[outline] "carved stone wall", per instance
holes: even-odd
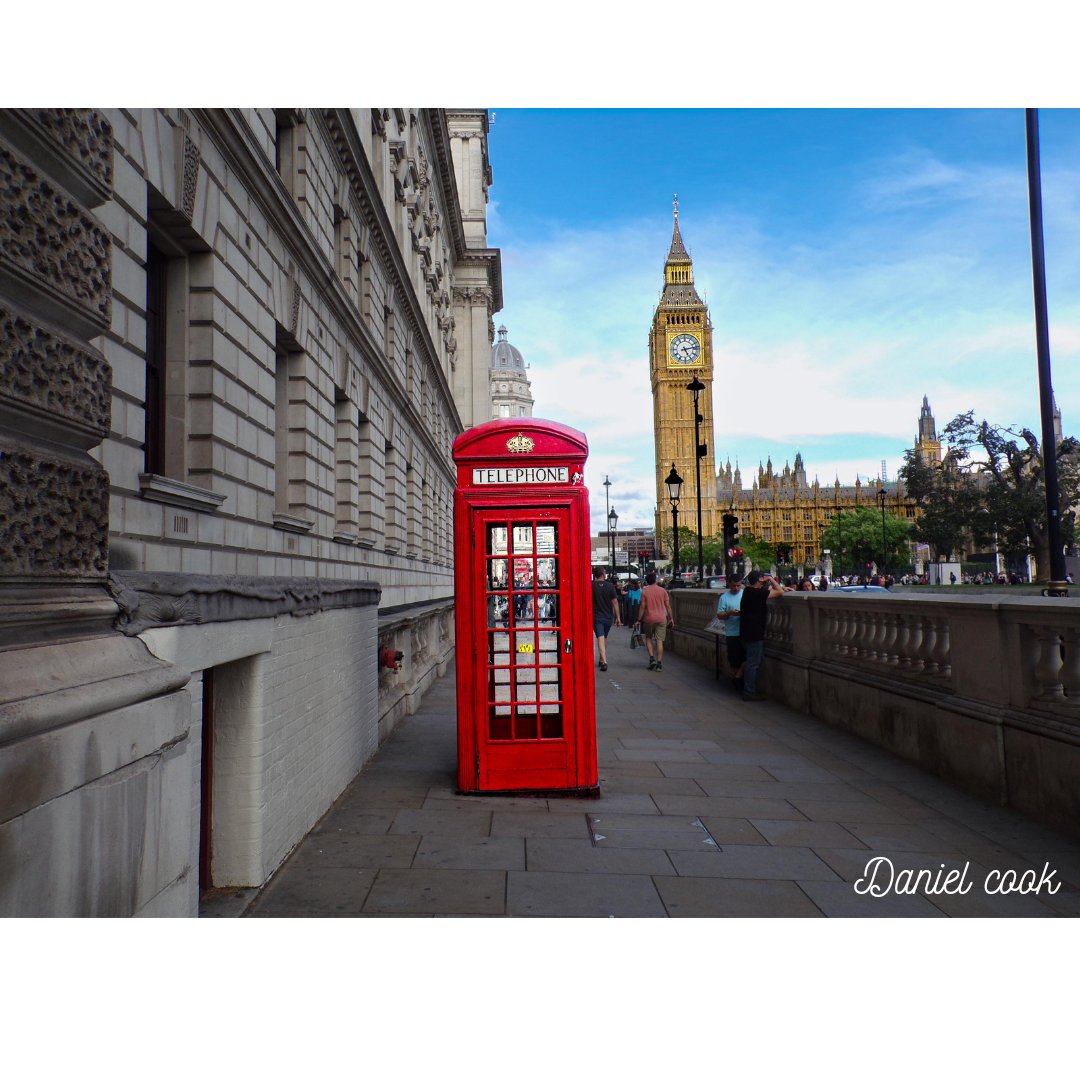
[[[54,297],[72,304],[102,330],[109,326],[111,307],[111,244],[107,232],[83,205],[0,141],[0,189],[3,193],[0,216],[0,273],[12,276],[19,285],[42,289],[46,298]]]
[[[41,412],[86,427],[100,441],[108,432],[110,409],[110,374],[108,365],[99,353],[56,332],[48,330],[0,304],[0,396],[23,408]]]
[[[0,462],[0,583],[102,581],[107,571],[109,484],[105,470],[86,453],[108,434],[110,419],[110,368],[88,339],[108,327],[111,315],[111,241],[82,200],[100,202],[108,197],[112,174],[111,128],[100,114],[87,110],[9,110],[0,117],[0,427],[4,432]]]

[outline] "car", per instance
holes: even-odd
[[[830,588],[828,592],[845,594],[846,595],[861,595],[878,594],[891,595],[890,590],[882,586],[874,585],[850,585],[846,586],[838,586]]]
[[[722,575],[709,576],[705,580],[705,588],[721,590],[726,587],[726,576]]]

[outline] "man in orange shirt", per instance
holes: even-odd
[[[663,646],[666,636],[667,629],[674,626],[670,597],[667,591],[656,583],[656,572],[649,572],[646,576],[646,584],[642,591],[642,597],[638,617],[641,624],[649,657],[649,670],[662,671]]]

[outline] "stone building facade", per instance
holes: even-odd
[[[793,468],[786,462],[782,470],[774,470],[771,456],[764,466],[759,464],[756,476],[745,486],[739,466],[732,467],[730,458],[717,474],[717,501],[720,506],[738,515],[740,532],[788,549],[790,558],[783,560],[797,566],[822,566],[822,536],[833,517],[861,507],[880,508],[878,492],[884,486],[887,512],[902,520],[914,522],[920,512],[917,501],[907,493],[902,480],[875,480],[864,485],[858,476],[853,484],[842,485],[838,477],[833,484],[821,485],[817,477],[809,484],[801,452],[796,452]],[[924,395],[914,449],[923,460],[941,464],[941,446],[928,400]],[[856,567],[837,565],[834,552],[830,573],[854,572]]]
[[[521,352],[508,341],[506,326],[499,326],[498,339],[491,351],[491,364],[489,373],[491,405],[491,418],[529,417],[533,415],[533,399],[530,382],[526,373],[527,367]]]
[[[0,113],[0,501],[0,915],[194,915],[207,887],[259,885],[269,877],[453,656],[452,439],[490,414],[489,361],[502,288],[499,252],[486,246],[485,208],[490,175],[484,110],[375,109],[7,110]]]

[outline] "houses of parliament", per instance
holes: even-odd
[[[676,199],[672,241],[664,266],[664,286],[652,322],[649,339],[651,389],[653,394],[657,536],[667,526],[669,501],[665,480],[672,465],[683,480],[679,521],[696,533],[698,504],[696,453],[700,454],[702,532],[706,537],[720,535],[725,512],[738,515],[740,535],[749,535],[786,549],[786,561],[799,565],[818,565],[822,554],[821,537],[833,515],[861,507],[879,508],[878,491],[885,487],[887,512],[906,520],[916,519],[917,503],[905,493],[902,481],[879,479],[864,484],[858,477],[853,484],[809,482],[801,453],[781,470],[775,470],[771,459],[745,480],[738,465],[732,468],[730,456],[718,471],[715,464],[712,387],[714,368],[712,326],[708,310],[694,284],[692,260],[681,237]],[[930,405],[924,395],[914,447],[925,460],[940,462],[942,451]],[[697,394],[701,445],[695,437],[694,399],[687,382],[695,378],[705,385]]]

